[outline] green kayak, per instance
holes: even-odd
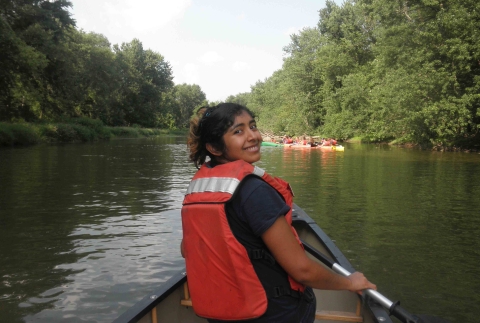
[[[264,140],[261,144],[261,146],[267,146],[276,147],[280,147],[284,145],[282,144],[280,144],[272,142],[266,142]]]

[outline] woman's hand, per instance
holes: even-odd
[[[346,277],[350,280],[351,286],[347,289],[353,292],[356,292],[360,294],[362,290],[366,289],[370,289],[377,290],[376,285],[372,283],[365,277],[363,273],[359,272],[355,272],[350,275],[350,276]]]

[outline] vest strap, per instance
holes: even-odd
[[[314,295],[311,294],[307,292],[302,292],[294,290],[290,288],[286,288],[285,286],[277,286],[273,288],[273,292],[268,296],[274,297],[274,298],[283,296],[288,295],[294,298],[303,299],[304,299],[308,302],[310,302],[314,299]]]
[[[309,302],[314,299],[312,295],[295,290],[291,289],[289,285],[288,286],[284,285],[280,285],[272,288],[268,291],[266,291],[268,296],[272,298],[275,298],[283,296],[288,295],[292,297],[301,299],[302,298]],[[247,251],[251,260],[258,260],[263,259],[267,261],[271,265],[275,265],[276,261],[270,253],[264,249],[251,249]]]
[[[252,249],[248,251],[249,255],[250,258],[253,259],[257,260],[260,259],[264,259],[270,263],[272,265],[273,265],[277,262],[276,261],[272,255],[268,252],[265,251],[265,249]]]

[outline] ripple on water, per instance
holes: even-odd
[[[161,213],[131,216],[119,215],[115,217],[105,217],[101,223],[78,226],[70,236],[73,240],[74,247],[72,251],[79,257],[77,261],[56,266],[56,269],[70,273],[66,278],[69,284],[62,288],[55,288],[45,291],[41,297],[30,298],[23,306],[33,306],[42,303],[48,303],[53,305],[53,309],[46,309],[32,316],[27,316],[25,321],[31,321],[39,319],[53,318],[60,313],[71,312],[70,319],[77,316],[94,318],[96,315],[86,315],[93,307],[97,313],[95,321],[107,321],[114,318],[119,312],[112,312],[112,306],[117,307],[119,303],[124,307],[130,306],[150,291],[154,289],[170,275],[183,266],[183,261],[179,259],[179,246],[180,242],[179,233],[181,229],[178,211],[169,211]]]
[[[0,222],[0,259],[5,260],[0,267],[0,320],[48,323],[53,322],[110,322],[138,300],[149,294],[184,264],[179,254],[181,224],[179,212],[185,190],[196,169],[189,162],[184,138],[163,137],[154,139],[122,140],[83,145],[44,146],[13,150],[1,154],[0,179],[3,187],[10,188],[0,194],[1,215]],[[475,322],[479,315],[478,270],[480,225],[480,162],[478,154],[435,154],[361,145],[347,146],[345,153],[274,149],[262,149],[263,157],[258,166],[289,181],[296,195],[295,200],[336,242],[355,267],[365,271],[391,299],[399,299],[413,312],[455,316],[452,322]]]

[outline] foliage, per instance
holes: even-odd
[[[474,0],[441,2],[433,0],[399,1],[375,0],[349,0],[340,7],[331,1],[326,1],[326,7],[319,11],[319,24],[314,28],[307,28],[291,37],[291,42],[285,49],[286,57],[282,68],[267,79],[252,86],[249,99],[250,107],[258,114],[262,127],[269,131],[299,134],[307,133],[344,139],[355,137],[370,141],[385,141],[408,142],[448,147],[456,145],[466,147],[479,146],[480,114],[480,3]]]
[[[370,141],[408,142],[441,147],[475,147],[480,145],[480,2],[473,0],[458,1],[418,0],[347,0],[340,6],[329,0],[320,12],[318,24],[291,36],[291,42],[284,48],[285,56],[282,68],[251,87],[251,92],[228,96],[227,101],[246,105],[256,113],[262,131],[293,135],[311,134],[343,139],[358,138]],[[45,136],[59,140],[93,140],[110,136],[113,132],[105,131],[99,120],[106,126],[138,126],[144,128],[184,129],[194,111],[201,106],[214,105],[219,102],[208,102],[199,85],[174,84],[171,67],[161,54],[144,48],[140,40],[112,45],[103,35],[77,30],[68,10],[72,3],[65,0],[5,0],[0,8],[0,121],[15,122],[46,122],[41,131]],[[33,133],[2,124],[2,142],[10,145],[21,132],[29,139]],[[116,128],[131,135],[141,135],[138,130],[123,130]]]
[[[131,138],[155,136],[169,134],[185,135],[185,133],[180,131],[175,132],[165,129],[133,127],[116,127],[104,126],[100,120],[96,120],[85,118],[64,118],[61,122],[21,123],[12,123],[0,122],[0,146],[21,146],[30,145],[38,143],[57,143],[80,142],[89,142],[108,139],[115,137],[127,137]]]
[[[116,126],[138,125],[142,127],[161,127],[172,129],[183,127],[192,109],[187,104],[199,105],[198,101],[206,101],[205,96],[198,85],[184,85],[174,88],[172,71],[170,65],[161,54],[145,48],[137,38],[127,43],[112,45],[102,34],[88,33],[77,29],[68,9],[72,4],[65,0],[4,0],[0,9],[0,45],[2,52],[0,59],[0,121],[14,122],[20,120],[31,122],[47,121],[52,122],[65,119],[82,117],[101,120],[105,125]],[[73,125],[60,127],[63,138],[89,138],[88,130]],[[189,87],[193,89],[193,93],[184,93],[183,89]]]
[[[189,124],[189,121],[193,113],[198,107],[207,105],[206,96],[205,94],[198,85],[190,85],[185,83],[183,84],[175,85],[173,93],[173,113],[175,120],[175,124],[180,128],[187,128]]]
[[[29,145],[34,144],[38,142],[38,135],[33,127],[27,124],[12,124],[0,122],[0,146],[12,146],[21,144],[24,145]]]
[[[156,126],[157,120],[162,112],[162,104],[167,94],[173,88],[171,69],[168,62],[165,62],[163,56],[150,50],[144,50],[140,41],[135,39],[129,43],[124,43],[120,46],[114,44],[115,61],[119,69],[120,88],[117,92],[117,99],[110,124],[119,125],[123,124],[127,125],[136,124],[147,127],[152,127]]]
[[[140,136],[139,130],[138,128],[128,127],[109,127],[110,134],[111,132],[113,136],[128,137],[135,138]]]
[[[228,96],[225,102],[239,104],[248,107],[249,103],[250,95],[250,93],[246,92],[244,93],[240,93],[236,95],[232,95]]]

